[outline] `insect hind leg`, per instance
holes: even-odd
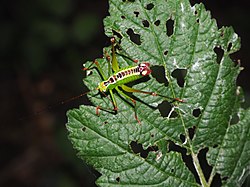
[[[134,92],[139,93],[146,94],[154,96],[158,96],[162,97],[166,99],[171,103],[176,102],[174,101],[181,102],[183,103],[184,102],[183,100],[178,98],[174,98],[162,95],[155,92],[149,92],[136,89],[129,87],[125,85],[122,85],[122,89],[127,92],[136,93]]]

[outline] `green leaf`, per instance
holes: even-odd
[[[250,128],[249,124],[250,118],[250,110],[244,111],[242,108],[238,113],[240,122],[236,124],[229,126],[223,140],[222,144],[217,148],[209,148],[211,149],[208,155],[208,161],[215,167],[217,172],[221,174],[222,178],[227,179],[227,181],[223,180],[224,186],[241,186],[249,174],[249,168],[250,162],[249,158],[250,152]]]
[[[248,149],[250,145],[248,110],[244,110],[240,106],[243,99],[243,94],[241,88],[236,86],[236,79],[241,69],[240,65],[231,60],[230,55],[240,49],[240,40],[231,27],[218,28],[215,20],[211,18],[210,12],[206,11],[203,4],[198,4],[191,6],[188,0],[158,0],[154,1],[146,0],[110,0],[109,16],[105,18],[104,22],[106,35],[110,37],[114,36],[121,46],[119,53],[129,56],[133,59],[150,62],[154,71],[147,79],[134,83],[133,88],[157,93],[170,97],[182,99],[186,102],[173,103],[171,111],[159,109],[166,104],[163,97],[146,95],[139,93],[132,94],[136,97],[136,111],[141,124],[134,118],[135,110],[133,105],[119,94],[115,93],[118,106],[118,114],[101,110],[100,115],[96,115],[96,106],[113,110],[109,97],[99,93],[96,89],[102,78],[96,69],[88,70],[84,83],[91,90],[88,95],[94,106],[82,106],[78,109],[69,110],[67,114],[68,118],[67,128],[69,132],[69,137],[80,157],[102,174],[96,182],[98,186],[187,186],[210,186],[213,181],[215,174],[219,174],[224,185],[232,186],[237,184],[242,184],[249,173]],[[210,176],[206,180],[198,155],[202,149],[207,149],[207,159],[212,169]],[[131,66],[131,61],[117,54],[118,61],[121,68]],[[108,64],[104,58],[97,60],[108,78]],[[168,82],[159,80],[160,75],[159,68],[164,68],[164,77]],[[140,154],[134,149],[133,142],[137,144],[136,148],[143,146]],[[192,158],[193,167],[187,162],[186,157]],[[103,49],[111,55],[111,47]],[[180,78],[184,78],[184,85],[180,84]],[[87,62],[84,67],[89,67],[92,62]],[[194,167],[195,172],[190,168]],[[142,155],[146,151],[146,156]]]
[[[104,115],[100,116],[95,123],[99,125],[93,125],[92,119],[96,116],[94,107],[81,106],[79,110],[73,110],[68,113],[69,118],[68,129],[70,133],[70,137],[75,147],[79,151],[78,155],[83,158],[96,169],[103,174],[97,181],[97,184],[101,186],[111,186],[128,185],[132,186],[141,185],[164,186],[170,186],[173,184],[178,184],[181,186],[197,186],[193,176],[188,170],[182,160],[180,153],[176,153],[172,152],[164,155],[159,150],[148,155],[147,159],[142,158],[139,154],[134,154],[129,145],[129,136],[139,134],[139,125],[135,126],[128,124],[123,126],[119,126],[122,122],[112,125],[104,122],[112,120],[112,119]],[[116,118],[120,119],[120,113]],[[132,128],[134,132],[130,132]],[[113,122],[116,117],[115,115]]]

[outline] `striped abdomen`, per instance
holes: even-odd
[[[150,74],[151,72],[149,63],[145,62],[146,63],[141,63],[136,66],[129,67],[121,70],[117,72],[113,75],[108,78],[108,80],[103,81],[99,84],[98,89],[99,87],[100,91],[104,92],[108,90],[111,90],[118,86],[131,82],[132,82]]]

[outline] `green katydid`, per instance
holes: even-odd
[[[120,69],[117,58],[116,59],[115,44],[116,44],[120,47],[118,43],[116,43],[115,38],[111,38],[112,50],[112,58],[105,51],[105,55],[108,63],[108,76],[105,75],[102,69],[96,60],[87,68],[83,68],[83,70],[89,70],[95,65],[100,74],[103,81],[99,83],[98,87],[95,89],[100,91],[104,96],[106,96],[105,92],[109,92],[113,106],[112,112],[113,110],[116,114],[118,109],[116,100],[114,95],[113,90],[116,90],[120,95],[129,100],[133,103],[135,108],[136,104],[136,100],[129,96],[124,92],[135,93],[139,93],[146,94],[154,96],[158,96],[166,98],[168,101],[173,102],[175,101],[180,102],[185,102],[181,99],[177,98],[173,98],[166,96],[153,92],[149,92],[136,89],[130,87],[125,84],[135,81],[149,75],[152,71],[150,68],[150,63],[148,62],[137,63],[137,60],[132,60],[131,58],[121,54],[120,55],[132,61],[138,65],[125,67]],[[79,95],[63,101],[57,104],[48,107],[44,109],[37,112],[31,116],[28,117],[29,118],[36,116],[48,110],[60,105],[67,103],[71,101],[79,98],[91,92],[91,90]],[[99,115],[99,109],[108,111],[112,111],[110,109],[105,109],[100,106],[96,106],[96,114]],[[140,123],[138,118],[135,109],[135,119]],[[26,117],[20,118],[25,120]],[[171,109],[170,113],[173,111]],[[113,72],[113,74],[110,73]]]
[[[148,94],[154,96],[160,96],[165,98],[171,101],[172,102],[176,101],[180,102],[184,102],[184,101],[178,98],[173,98],[166,96],[161,95],[154,92],[149,92],[136,89],[133,88],[126,85],[125,84],[129,83],[142,78],[143,77],[148,76],[152,71],[150,68],[150,64],[149,62],[145,62],[139,63],[136,65],[123,68],[120,69],[117,58],[116,59],[115,44],[116,43],[115,38],[111,38],[112,50],[112,60],[106,53],[106,58],[109,64],[109,74],[107,77],[104,73],[98,62],[95,60],[89,67],[85,68],[82,69],[84,70],[88,70],[92,68],[94,64],[95,66],[99,72],[103,80],[103,81],[99,83],[98,87],[96,89],[100,91],[104,96],[106,92],[109,92],[113,106],[113,111],[117,112],[118,108],[116,100],[114,95],[113,90],[115,90],[122,96],[131,101],[134,105],[135,108],[136,104],[136,100],[132,98],[124,92],[134,93],[137,92],[137,93]],[[99,115],[99,109],[107,110],[100,107],[102,106],[97,106],[96,109],[96,114]],[[140,123],[139,119],[138,118],[135,109],[135,119]],[[110,74],[111,70],[111,66],[113,74]],[[134,60],[132,60],[136,63],[138,61]]]

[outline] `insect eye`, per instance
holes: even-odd
[[[141,72],[145,69],[142,67],[141,67],[139,68],[139,72]]]

